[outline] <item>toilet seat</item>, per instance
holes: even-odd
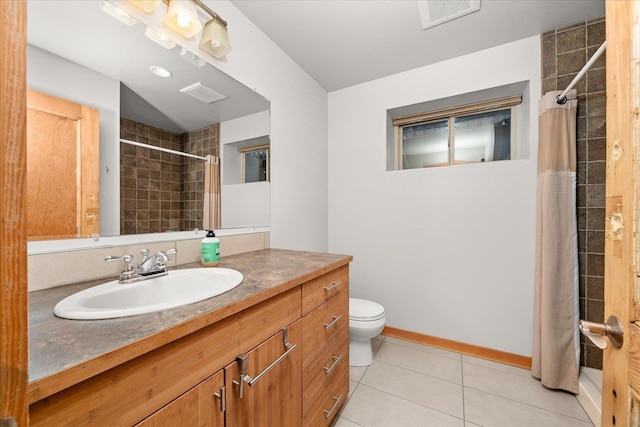
[[[383,306],[372,301],[354,298],[349,298],[349,319],[362,322],[375,321],[384,318],[385,314]]]

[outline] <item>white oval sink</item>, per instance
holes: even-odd
[[[173,270],[167,275],[128,284],[119,284],[117,280],[98,285],[76,293],[60,301],[54,308],[54,314],[59,317],[78,320],[88,320],[116,318],[154,312],[177,307],[201,301],[221,294],[232,289],[241,283],[243,279],[243,274],[233,269],[221,268],[194,268],[192,269]]]

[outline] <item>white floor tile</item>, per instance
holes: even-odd
[[[465,421],[485,427],[584,427],[592,426],[591,423],[551,412],[477,390],[465,388],[464,394],[465,410]]]
[[[353,393],[358,384],[357,382],[349,380],[349,389],[347,399],[349,399]]]
[[[372,347],[372,352],[374,356],[376,356],[375,355],[381,346],[384,340],[380,339],[375,339],[375,338],[371,341]]]
[[[505,372],[518,375],[529,378],[533,377],[530,370],[491,361],[471,356],[466,355],[462,355],[463,364],[468,363],[494,369]]]
[[[506,427],[587,427],[592,425],[576,398],[571,394],[547,389],[531,376],[529,370],[515,367],[388,337],[380,336],[371,341],[375,355],[373,365],[366,367],[349,367],[350,389],[347,402],[339,414],[334,427],[408,427],[413,426]]]
[[[586,421],[590,420],[573,394],[560,391],[555,391],[544,388],[537,380],[516,375],[472,364],[465,364],[463,371],[464,387],[482,391],[523,403],[542,409]]]
[[[456,360],[451,358],[437,355],[427,352],[404,346],[393,344],[385,340],[376,355],[374,360],[376,360],[417,372],[443,379],[458,384],[462,384],[462,378],[461,359]]]
[[[344,419],[365,427],[427,427],[431,426],[440,427],[462,427],[464,422],[462,420],[388,394],[360,384],[357,388],[341,416]]]
[[[345,419],[341,417],[339,417],[337,421],[334,425],[333,427],[361,427],[360,425]]]
[[[463,399],[462,386],[448,381],[404,369],[393,365],[389,365],[375,360],[374,364],[370,366],[360,383],[370,387],[402,398],[424,406],[463,419]]]
[[[349,379],[356,382],[359,382],[366,371],[368,367],[368,366],[359,367],[353,366],[349,366]]]
[[[417,343],[407,341],[391,337],[386,337],[385,342],[410,348],[421,351],[427,352],[433,354],[458,360],[460,360],[461,356],[459,353],[441,349]]]

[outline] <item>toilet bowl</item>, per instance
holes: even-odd
[[[386,320],[383,306],[375,302],[362,299],[349,298],[349,330],[350,334],[349,357],[349,366],[367,366],[372,364],[373,359],[371,339],[379,335],[382,331],[385,325]]]

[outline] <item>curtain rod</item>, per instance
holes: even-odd
[[[574,87],[577,82],[587,71],[593,64],[601,55],[604,51],[606,47],[606,40],[602,44],[594,54],[574,78],[569,85],[561,94],[556,97],[556,102],[561,105],[567,102],[566,96],[570,90]]]
[[[207,158],[191,154],[169,149],[159,147],[134,141],[124,139],[120,139],[120,142],[128,144],[142,147],[155,150],[160,151],[166,152],[183,156],[188,157],[204,160]]]

